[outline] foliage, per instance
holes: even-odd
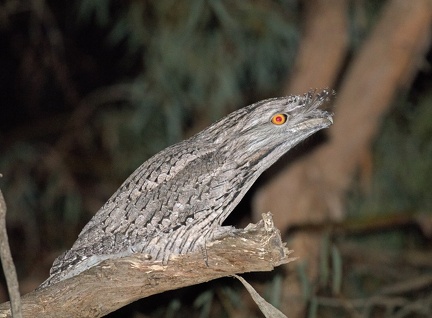
[[[263,95],[275,92],[288,71],[295,52],[297,40],[297,27],[292,17],[295,7],[291,2],[268,1],[256,2],[201,1],[179,2],[164,0],[160,1],[132,1],[126,4],[119,5],[106,1],[101,1],[90,4],[86,0],[79,3],[80,22],[87,23],[95,22],[99,28],[107,28],[106,40],[110,47],[126,47],[124,55],[120,60],[121,65],[128,67],[129,61],[138,55],[140,60],[138,71],[128,84],[125,100],[120,102],[128,104],[104,114],[101,122],[104,145],[111,155],[122,160],[122,175],[132,171],[143,158],[183,138],[185,129],[194,131],[196,126],[202,126],[221,117],[225,113],[245,104],[245,95],[254,100],[253,92]],[[115,84],[103,89],[102,93],[117,88]],[[113,134],[120,137],[112,139]]]
[[[423,94],[415,104],[401,97],[402,102],[396,103],[393,111],[385,121],[381,132],[375,142],[374,165],[374,173],[370,187],[367,191],[367,195],[362,195],[358,192],[353,198],[354,202],[351,212],[353,215],[389,213],[389,214],[405,212],[431,213],[432,209],[432,199],[427,190],[432,188],[432,161],[424,158],[432,158],[432,94]]]

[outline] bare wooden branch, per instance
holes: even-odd
[[[17,276],[10,249],[8,241],[6,226],[6,204],[2,193],[0,189],[0,256],[4,274],[6,279],[9,296],[11,300],[11,306],[8,302],[8,308],[12,307],[12,311],[15,318],[22,318],[20,295]]]
[[[139,254],[129,257],[105,261],[76,276],[53,285],[44,289],[34,291],[22,297],[23,313],[25,317],[101,317],[136,300],[166,291],[188,286],[239,273],[258,271],[270,271],[276,266],[295,260],[289,257],[290,252],[282,242],[279,231],[274,227],[271,214],[267,212],[259,223],[250,225],[243,230],[238,230],[231,236],[220,239],[208,244],[205,252],[182,255],[170,259],[167,265],[146,259],[145,255]],[[11,317],[9,303],[0,304],[0,317]]]

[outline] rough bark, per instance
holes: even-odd
[[[250,225],[236,234],[213,242],[207,245],[207,249],[201,253],[186,254],[174,257],[165,266],[161,262],[147,261],[144,255],[137,254],[133,256],[114,260],[108,260],[76,276],[43,289],[32,292],[22,297],[23,317],[101,317],[136,300],[166,291],[188,286],[239,273],[258,271],[270,271],[276,266],[293,261],[289,256],[290,252],[281,241],[280,232],[274,227],[271,214],[263,214],[263,219],[255,225]],[[0,317],[11,317],[9,302],[0,305]]]

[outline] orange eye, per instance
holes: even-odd
[[[281,125],[285,123],[287,119],[287,115],[280,113],[278,114],[276,114],[272,117],[271,122],[276,125]]]

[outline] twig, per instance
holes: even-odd
[[[0,189],[0,256],[4,273],[6,280],[9,295],[11,302],[11,307],[12,313],[14,318],[22,318],[21,306],[21,302],[18,283],[15,266],[14,265],[8,241],[6,226],[6,204],[2,193]],[[0,177],[2,176],[0,173]]]

